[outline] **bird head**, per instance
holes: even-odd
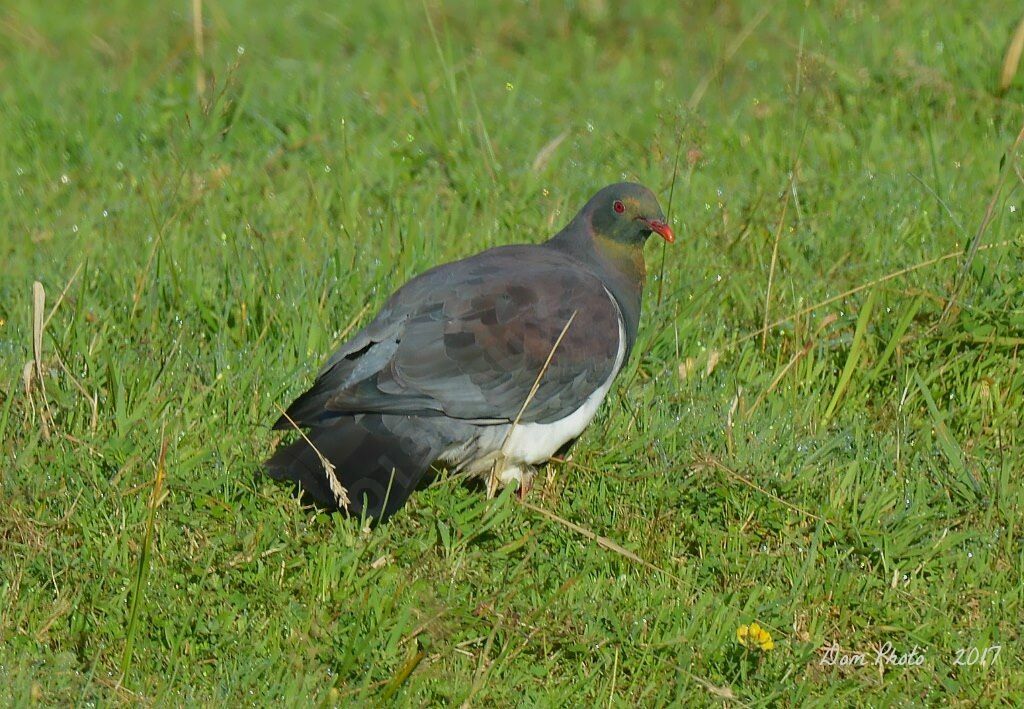
[[[590,216],[590,223],[594,236],[629,246],[642,246],[652,233],[657,233],[668,243],[674,242],[674,235],[654,194],[644,186],[634,183],[620,183],[605,187],[594,195],[583,210]]]

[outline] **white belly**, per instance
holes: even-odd
[[[620,314],[618,333],[618,349],[612,370],[606,381],[585,400],[581,406],[566,417],[550,423],[520,423],[514,427],[503,448],[504,455],[511,462],[518,462],[535,465],[550,459],[558,449],[568,442],[578,437],[592,420],[608,392],[622,365],[625,353],[625,335],[622,318]]]
[[[517,480],[521,490],[528,488],[533,475],[533,467],[548,460],[565,444],[578,437],[592,420],[608,392],[624,361],[626,346],[624,320],[613,296],[605,289],[615,307],[618,317],[618,344],[616,357],[611,371],[605,382],[587,397],[580,407],[562,419],[549,423],[519,423],[509,429],[508,425],[486,426],[474,440],[453,446],[442,455],[442,460],[458,464],[458,469],[470,475],[487,476],[490,495],[497,483],[506,484]]]

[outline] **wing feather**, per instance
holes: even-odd
[[[577,264],[540,247],[505,247],[435,269],[413,280],[394,295],[376,319],[334,355],[316,383],[292,408],[305,399],[304,409],[295,411],[305,423],[339,414],[374,413],[445,416],[476,422],[512,421],[519,412],[564,326],[575,315],[521,420],[546,424],[570,414],[611,375],[618,349],[619,309],[599,278]]]

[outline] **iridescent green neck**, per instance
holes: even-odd
[[[636,280],[638,289],[642,288],[646,275],[646,267],[642,248],[624,243],[595,234],[593,238],[595,250],[602,260],[606,262],[608,269],[619,271],[628,277]]]

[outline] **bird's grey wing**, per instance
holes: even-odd
[[[308,410],[299,412],[307,422],[339,414],[368,412],[414,415],[440,415],[476,422],[514,421],[551,353],[551,359],[521,421],[548,423],[570,414],[611,376],[619,349],[620,315],[616,304],[599,280],[585,269],[566,266],[527,249],[518,253],[511,249],[482,258],[469,259],[448,270],[438,269],[433,277],[412,281],[389,301],[387,326],[378,318],[366,329],[389,334],[342,357],[305,396]],[[552,349],[569,320],[573,319],[553,354]]]

